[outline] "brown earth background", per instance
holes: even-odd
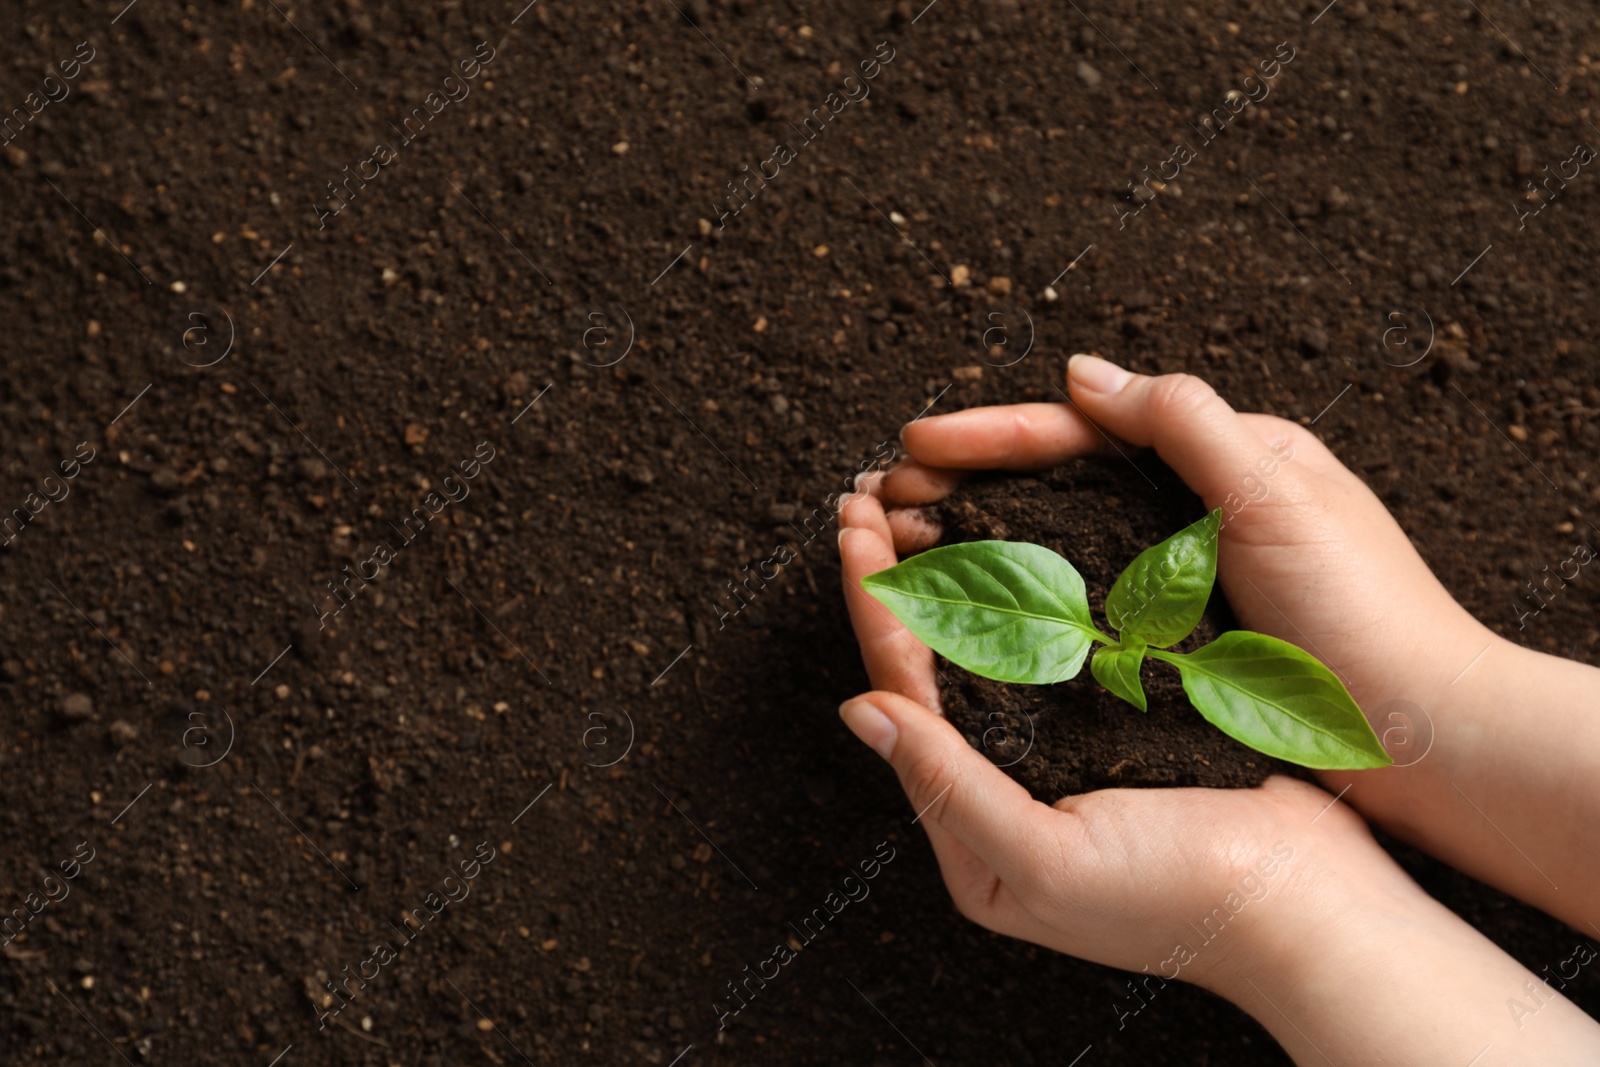
[[[1,515],[25,506],[81,444],[94,455],[0,554],[0,904],[10,913],[84,842],[93,861],[0,952],[0,1062],[25,1064],[1008,1063],[1280,1064],[1288,1061],[1255,1024],[1209,994],[1173,985],[1118,1029],[1125,975],[991,936],[956,916],[894,778],[839,725],[837,702],[866,686],[838,594],[833,524],[809,541],[795,528],[918,412],[1059,396],[1066,355],[1095,349],[1141,370],[1203,373],[1237,406],[1304,420],[1387,501],[1450,590],[1515,641],[1596,662],[1600,574],[1585,570],[1519,630],[1517,594],[1593,539],[1599,498],[1594,275],[1600,174],[1582,169],[1533,216],[1526,188],[1599,139],[1600,26],[1582,2],[1039,3],[467,2],[117,1],[2,5],[0,110],[65,87],[0,148]],[[1401,849],[1424,884],[1536,971],[1570,955],[1575,932]],[[311,996],[383,941],[483,841],[494,860],[320,1032]],[[714,1003],[880,847],[895,858],[724,1030]],[[325,582],[367,557],[483,441],[495,458],[335,617]],[[894,57],[740,212],[715,225],[727,183],[759,167],[884,41]],[[326,194],[482,44],[492,59],[336,216]],[[1209,144],[1194,128],[1282,46],[1294,52],[1269,89]],[[736,615],[725,589],[788,542],[798,556]],[[1128,195],[1182,140],[1196,157],[1158,191]],[[1567,992],[1600,1011],[1600,979],[1586,972]],[[60,63],[93,52],[64,86]]]

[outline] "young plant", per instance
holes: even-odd
[[[1139,670],[1146,656],[1178,669],[1186,695],[1203,717],[1228,736],[1266,755],[1315,769],[1353,769],[1386,766],[1392,762],[1358,706],[1335,674],[1298,647],[1258,632],[1230,631],[1187,655],[1169,650],[1196,629],[1215,581],[1221,508],[1140,554],[1117,579],[1105,601],[1106,619],[1119,638],[1106,637],[1091,618],[1083,578],[1065,558],[1037,544],[988,540],[938,547],[864,579],[862,584],[928,646],[952,662],[978,675],[1008,683],[1051,684],[1076,677],[1097,641],[1090,669],[1101,685],[1142,711],[1148,710]]]

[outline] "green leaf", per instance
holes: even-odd
[[[1168,647],[1188,636],[1200,620],[1215,580],[1221,511],[1220,507],[1183,530],[1141,553],[1117,579],[1106,599],[1105,609],[1108,622],[1125,638],[1135,634],[1154,647]]]
[[[990,540],[938,547],[862,579],[862,586],[900,619],[914,635],[947,659],[975,673],[1006,683],[1052,684],[1077,676],[1094,640],[1110,642],[1092,623],[1082,578],[1066,559],[1039,545]]]
[[[1098,648],[1090,663],[1093,675],[1108,691],[1142,710],[1147,712],[1147,701],[1140,682],[1140,666],[1147,650],[1143,641],[1135,637],[1126,639],[1122,645]]]
[[[1152,650],[1149,655],[1178,667],[1185,692],[1204,718],[1231,737],[1264,754],[1315,769],[1356,769],[1386,766],[1393,763],[1361,711],[1337,677],[1313,657],[1288,642],[1250,631],[1231,631],[1188,655]]]

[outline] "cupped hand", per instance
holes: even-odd
[[[1347,885],[1409,885],[1351,811],[1311,785],[1279,778],[1255,790],[1106,790],[1044,806],[977,752],[941,717],[934,654],[859,585],[862,577],[895,564],[898,552],[930,547],[940,533],[918,507],[945,497],[971,469],[1043,469],[1092,452],[1151,445],[1209,506],[1225,508],[1219,547],[1219,580],[1244,625],[1306,647],[1340,672],[1358,700],[1399,696],[1396,681],[1415,675],[1418,630],[1470,629],[1471,621],[1438,584],[1380,502],[1310,434],[1284,419],[1235,413],[1205,382],[1189,376],[1139,377],[1096,357],[1076,357],[1067,375],[1073,403],[981,408],[917,421],[902,435],[911,458],[887,475],[872,474],[842,511],[840,541],[847,603],[875,692],[845,705],[845,723],[893,764],[938,853],[946,883],[962,912],[992,929],[1116,966],[1172,970],[1173,948],[1196,940],[1191,924],[1217,906],[1281,841],[1300,858],[1278,873],[1276,889],[1319,886],[1328,862],[1345,869]],[[1223,953],[1201,954],[1189,976],[1202,980]]]
[[[1568,914],[1544,889],[1549,880],[1516,863],[1461,797],[1460,779],[1493,788],[1506,797],[1524,796],[1547,754],[1503,713],[1496,719],[1462,704],[1476,686],[1504,686],[1528,668],[1516,648],[1474,619],[1437,580],[1380,500],[1309,431],[1277,416],[1237,413],[1203,380],[1186,374],[1144,377],[1095,356],[1075,356],[1066,373],[1071,402],[977,408],[914,422],[902,433],[910,459],[869,485],[886,510],[885,540],[901,553],[932,546],[940,534],[920,507],[943,498],[972,470],[1040,470],[1094,452],[1135,462],[1135,446],[1150,447],[1210,507],[1225,512],[1218,544],[1218,579],[1242,626],[1296,644],[1321,660],[1341,678],[1397,764],[1378,772],[1322,772],[1319,779],[1377,823],[1445,860],[1542,907]],[[926,680],[932,653],[896,636],[901,658],[884,666],[895,685],[929,707],[938,708],[937,688]],[[1549,838],[1532,813],[1499,808],[1500,819]],[[1461,687],[1455,683],[1481,659],[1477,676]],[[865,498],[843,520],[868,513]],[[1560,841],[1550,841],[1550,857],[1561,855]]]
[[[874,691],[845,703],[840,714],[853,732],[894,766],[959,910],[992,930],[1095,961],[1157,976],[1196,982],[1244,1006],[1300,1061],[1430,1063],[1482,1056],[1488,1045],[1541,1062],[1591,1062],[1600,1045],[1595,1024],[1559,997],[1538,1028],[1502,1021],[1505,991],[1527,980],[1529,972],[1421,891],[1374,841],[1353,806],[1457,866],[1578,924],[1587,912],[1554,885],[1595,885],[1593,862],[1576,859],[1570,826],[1547,817],[1552,803],[1574,804],[1587,746],[1555,743],[1527,725],[1531,716],[1558,714],[1574,736],[1594,734],[1582,693],[1593,692],[1593,669],[1524,652],[1477,623],[1436,580],[1381,502],[1311,434],[1285,419],[1236,413],[1201,380],[1184,375],[1144,378],[1092,357],[1076,357],[1067,374],[1073,404],[1030,404],[976,409],[916,422],[903,433],[910,459],[886,475],[872,474],[843,510],[840,537],[846,600]],[[1242,624],[1306,648],[1340,674],[1398,761],[1394,768],[1322,775],[1336,795],[1281,777],[1249,790],[1105,790],[1041,805],[941,718],[934,655],[860,586],[861,579],[938,540],[939,531],[919,508],[943,498],[972,469],[1045,469],[1087,452],[1125,450],[1116,440],[1154,449],[1225,521],[1219,544],[1219,579]],[[1382,714],[1393,700],[1441,711],[1438,755],[1419,764],[1414,721],[1398,732]],[[1457,781],[1498,799],[1493,826]],[[1474,686],[1454,683],[1483,658]],[[1491,835],[1513,833],[1529,851]],[[1440,1025],[1418,1028],[1419,1012]]]
[[[840,712],[852,731],[894,766],[919,823],[932,841],[947,888],[961,913],[991,930],[1112,966],[1195,982],[1239,1000],[1247,975],[1260,980],[1288,961],[1285,930],[1362,913],[1371,894],[1405,896],[1415,888],[1373,840],[1358,816],[1316,787],[1279,776],[1252,790],[1110,789],[1043,805],[976,750],[936,711],[938,690],[932,653],[859,585],[862,578],[897,562],[889,520],[878,497],[880,474],[844,506],[840,542],[847,602],[874,691],[847,702]]]

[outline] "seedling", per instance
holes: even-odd
[[[884,604],[924,643],[952,662],[976,674],[1007,683],[1052,684],[1076,677],[1097,642],[1090,668],[1100,685],[1143,711],[1148,710],[1139,670],[1146,656],[1177,668],[1187,697],[1204,718],[1228,736],[1264,754],[1314,769],[1354,769],[1387,766],[1393,762],[1341,681],[1320,662],[1290,643],[1251,631],[1230,631],[1191,653],[1169,651],[1196,629],[1215,581],[1221,508],[1139,555],[1115,582],[1104,603],[1106,619],[1119,638],[1107,637],[1091,618],[1083,579],[1066,558],[1040,545],[990,539],[935,548],[862,580],[863,587]]]

